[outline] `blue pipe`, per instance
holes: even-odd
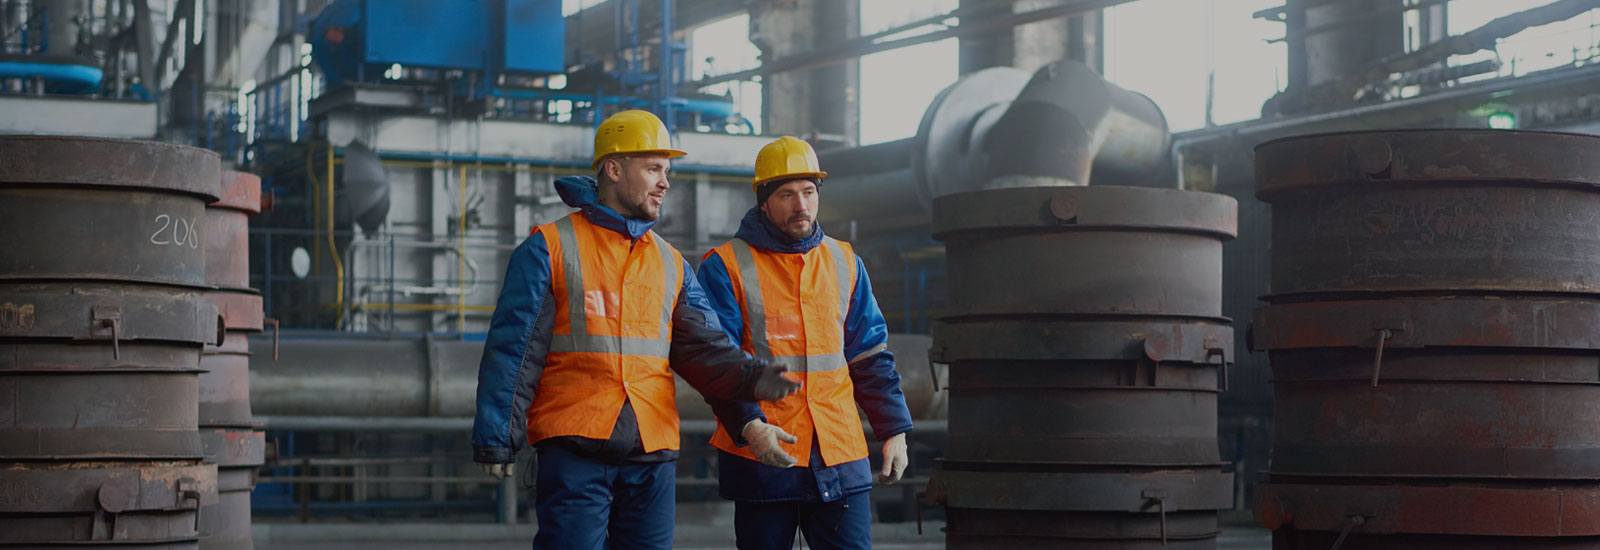
[[[480,156],[476,155],[404,152],[387,151],[377,151],[377,155],[382,159],[407,160],[441,160],[467,162],[479,162],[493,164],[523,164],[546,165],[556,167],[580,169],[584,172],[591,171],[589,161]],[[685,172],[702,172],[721,175],[746,176],[754,175],[752,170],[731,169],[718,167],[683,164],[674,165],[674,171]],[[344,148],[335,148],[336,155],[343,156]]]
[[[88,94],[97,91],[103,77],[103,72],[100,68],[80,65],[68,65],[9,61],[0,63],[0,78],[22,78],[43,77],[47,82],[68,85],[61,90],[65,93],[73,93]]]

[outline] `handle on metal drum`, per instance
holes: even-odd
[[[1370,387],[1377,387],[1379,378],[1383,353],[1385,342],[1393,336],[1393,332],[1389,329],[1379,329],[1378,334],[1379,338],[1377,343]]]
[[[1365,518],[1360,515],[1353,515],[1348,518],[1349,522],[1341,531],[1330,550],[1339,550],[1349,534],[1355,528],[1365,523]]]
[[[273,333],[273,360],[277,362],[279,355],[279,341],[280,321],[274,318],[264,319],[264,323],[272,327]]]
[[[1142,496],[1147,499],[1146,508],[1153,506],[1157,506],[1160,516],[1160,539],[1163,546],[1167,545],[1167,529],[1166,514],[1168,495],[1166,490],[1156,489],[1158,490],[1146,490],[1142,492]]]
[[[108,306],[96,306],[91,309],[92,332],[98,332],[105,328],[110,328],[110,338],[113,345],[113,356],[115,360],[120,360],[120,343],[122,325],[121,320],[120,309]]]

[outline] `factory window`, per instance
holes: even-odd
[[[1485,61],[1499,60],[1498,70],[1462,79],[1462,82],[1502,76],[1520,76],[1532,72],[1582,63],[1593,63],[1600,54],[1600,9],[1595,9],[1572,19],[1527,29],[1498,41],[1494,49],[1450,58],[1449,65],[1456,66]],[[1549,4],[1551,0],[1454,0],[1446,5],[1447,14],[1446,25],[1450,35],[1459,35],[1481,27],[1497,18]]]
[[[1198,128],[1208,124],[1224,124],[1259,118],[1262,104],[1283,88],[1287,80],[1287,55],[1284,43],[1267,41],[1283,37],[1283,24],[1254,18],[1253,12],[1283,5],[1283,0],[1140,0],[1104,10],[1105,77],[1119,86],[1148,95],[1164,112],[1173,132]]]
[[[701,25],[690,33],[690,72],[692,80],[758,68],[760,51],[749,39],[749,14],[740,14]],[[733,112],[739,115],[724,121],[702,120],[700,131],[730,131],[738,133],[757,133],[761,132],[762,88],[757,76],[755,80],[725,82],[699,89],[702,93],[726,97],[733,103]]]
[[[871,144],[914,136],[924,112],[937,94],[957,80],[959,51],[957,38],[950,38],[862,56],[859,63],[860,83],[860,144]],[[860,33],[865,36],[955,10],[960,2],[956,0],[875,0],[860,3]],[[947,21],[910,30],[884,38],[891,40],[944,29]]]

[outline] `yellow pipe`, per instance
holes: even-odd
[[[484,305],[471,305],[463,306],[451,304],[393,304],[393,309],[397,311],[458,311],[491,312],[494,310],[494,306]],[[387,304],[373,303],[369,303],[364,306],[377,310],[385,310],[391,307]]]
[[[321,186],[316,175],[313,162],[314,158],[314,144],[308,143],[306,147],[305,170],[313,185],[313,190],[311,197],[313,204],[313,230],[319,230],[321,221],[321,204],[320,196],[314,191]],[[312,273],[320,277],[320,255],[321,241],[313,238],[312,265]]]
[[[335,241],[335,221],[334,217],[335,207],[334,176],[334,149],[331,143],[327,143],[327,177],[326,182],[327,194],[327,219],[328,225],[327,240],[336,273],[336,328],[342,326],[342,319],[344,295],[344,268]]]
[[[458,284],[458,333],[465,333],[465,288],[466,248],[465,244],[466,228],[466,202],[467,198],[466,187],[466,166],[462,165],[459,170],[458,185],[459,198],[458,203],[458,270],[457,274]]]

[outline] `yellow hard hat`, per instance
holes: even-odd
[[[686,152],[672,148],[670,134],[667,128],[660,119],[650,112],[639,110],[630,110],[615,114],[603,121],[596,132],[594,140],[594,158],[591,169],[598,170],[602,160],[608,155],[631,153],[656,153],[665,154],[669,159],[685,156]]]
[[[826,172],[820,170],[820,164],[814,150],[806,141],[790,136],[783,136],[763,147],[758,154],[756,161],[752,188],[755,189],[766,183],[777,180],[811,177],[820,179],[826,177]]]

